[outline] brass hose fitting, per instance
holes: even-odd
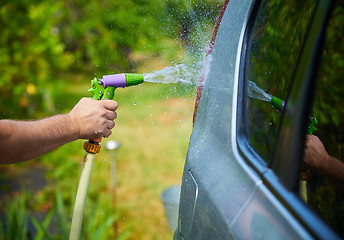
[[[94,153],[95,154],[100,152],[101,146],[98,142],[96,142],[89,140],[84,142],[84,147],[83,145],[84,150],[90,153]]]

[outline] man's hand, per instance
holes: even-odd
[[[82,98],[74,107],[69,114],[73,124],[74,133],[77,134],[77,138],[88,139],[93,139],[105,137],[109,137],[112,133],[111,129],[116,125],[114,121],[117,117],[116,111],[118,107],[117,101],[109,100],[104,100],[100,101],[87,98]]]

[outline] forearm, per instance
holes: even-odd
[[[309,165],[309,166],[317,171],[331,183],[339,189],[344,192],[344,163],[341,161],[329,155],[326,150],[324,146],[318,137],[314,135],[307,135],[304,154],[304,159],[305,163]]]
[[[324,177],[331,183],[343,192],[344,192],[344,163],[337,159],[329,155],[327,161],[324,161],[320,166],[318,170],[320,174]]]
[[[64,144],[77,139],[79,134],[76,132],[74,124],[69,115],[65,114],[66,115],[58,115],[48,118],[36,121],[30,121],[26,122],[22,121],[0,120],[0,151],[1,155],[0,159],[0,163],[5,164],[22,162],[39,156],[55,149]]]
[[[0,120],[0,163],[5,164],[21,162],[34,158],[53,150],[64,144],[77,139],[96,139],[110,136],[112,132],[111,130],[115,125],[114,120],[117,116],[116,110],[118,106],[116,101],[108,100],[99,101],[83,98],[76,104],[70,113],[63,115],[58,115],[38,121],[22,121]]]

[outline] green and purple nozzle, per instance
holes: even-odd
[[[123,88],[135,85],[137,85],[143,82],[144,80],[143,76],[142,74],[132,73],[121,73],[123,74],[119,74],[107,75],[103,76],[103,78],[99,80],[100,84],[104,86],[104,88],[111,87],[121,87]]]
[[[112,100],[114,96],[114,92],[116,88],[120,87],[123,88],[140,84],[144,82],[144,79],[142,74],[132,73],[124,73],[120,74],[105,75],[102,79],[95,78],[91,80],[91,84],[92,88],[87,91],[92,92],[93,96],[92,98],[96,100],[108,100],[106,99]],[[104,90],[99,86],[103,85]]]
[[[272,96],[271,100],[270,101],[271,104],[280,111],[283,111],[285,107],[285,102],[282,100],[276,97]],[[309,117],[308,127],[308,131],[307,131],[309,135],[313,135],[313,131],[317,130],[317,128],[315,126],[317,125],[318,121],[316,118],[317,117]]]
[[[271,101],[270,101],[272,105],[280,111],[283,111],[285,106],[285,102],[282,100],[276,97],[272,96]]]

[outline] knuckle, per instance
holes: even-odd
[[[118,103],[116,101],[112,100],[106,100],[108,101],[104,101],[104,107],[110,110],[111,110],[115,111],[118,107]]]
[[[102,127],[103,126],[107,124],[107,119],[106,118],[102,118],[99,123]]]
[[[109,129],[105,134],[104,132],[104,137],[106,137],[106,138],[110,136],[112,133],[111,129],[110,131]]]

